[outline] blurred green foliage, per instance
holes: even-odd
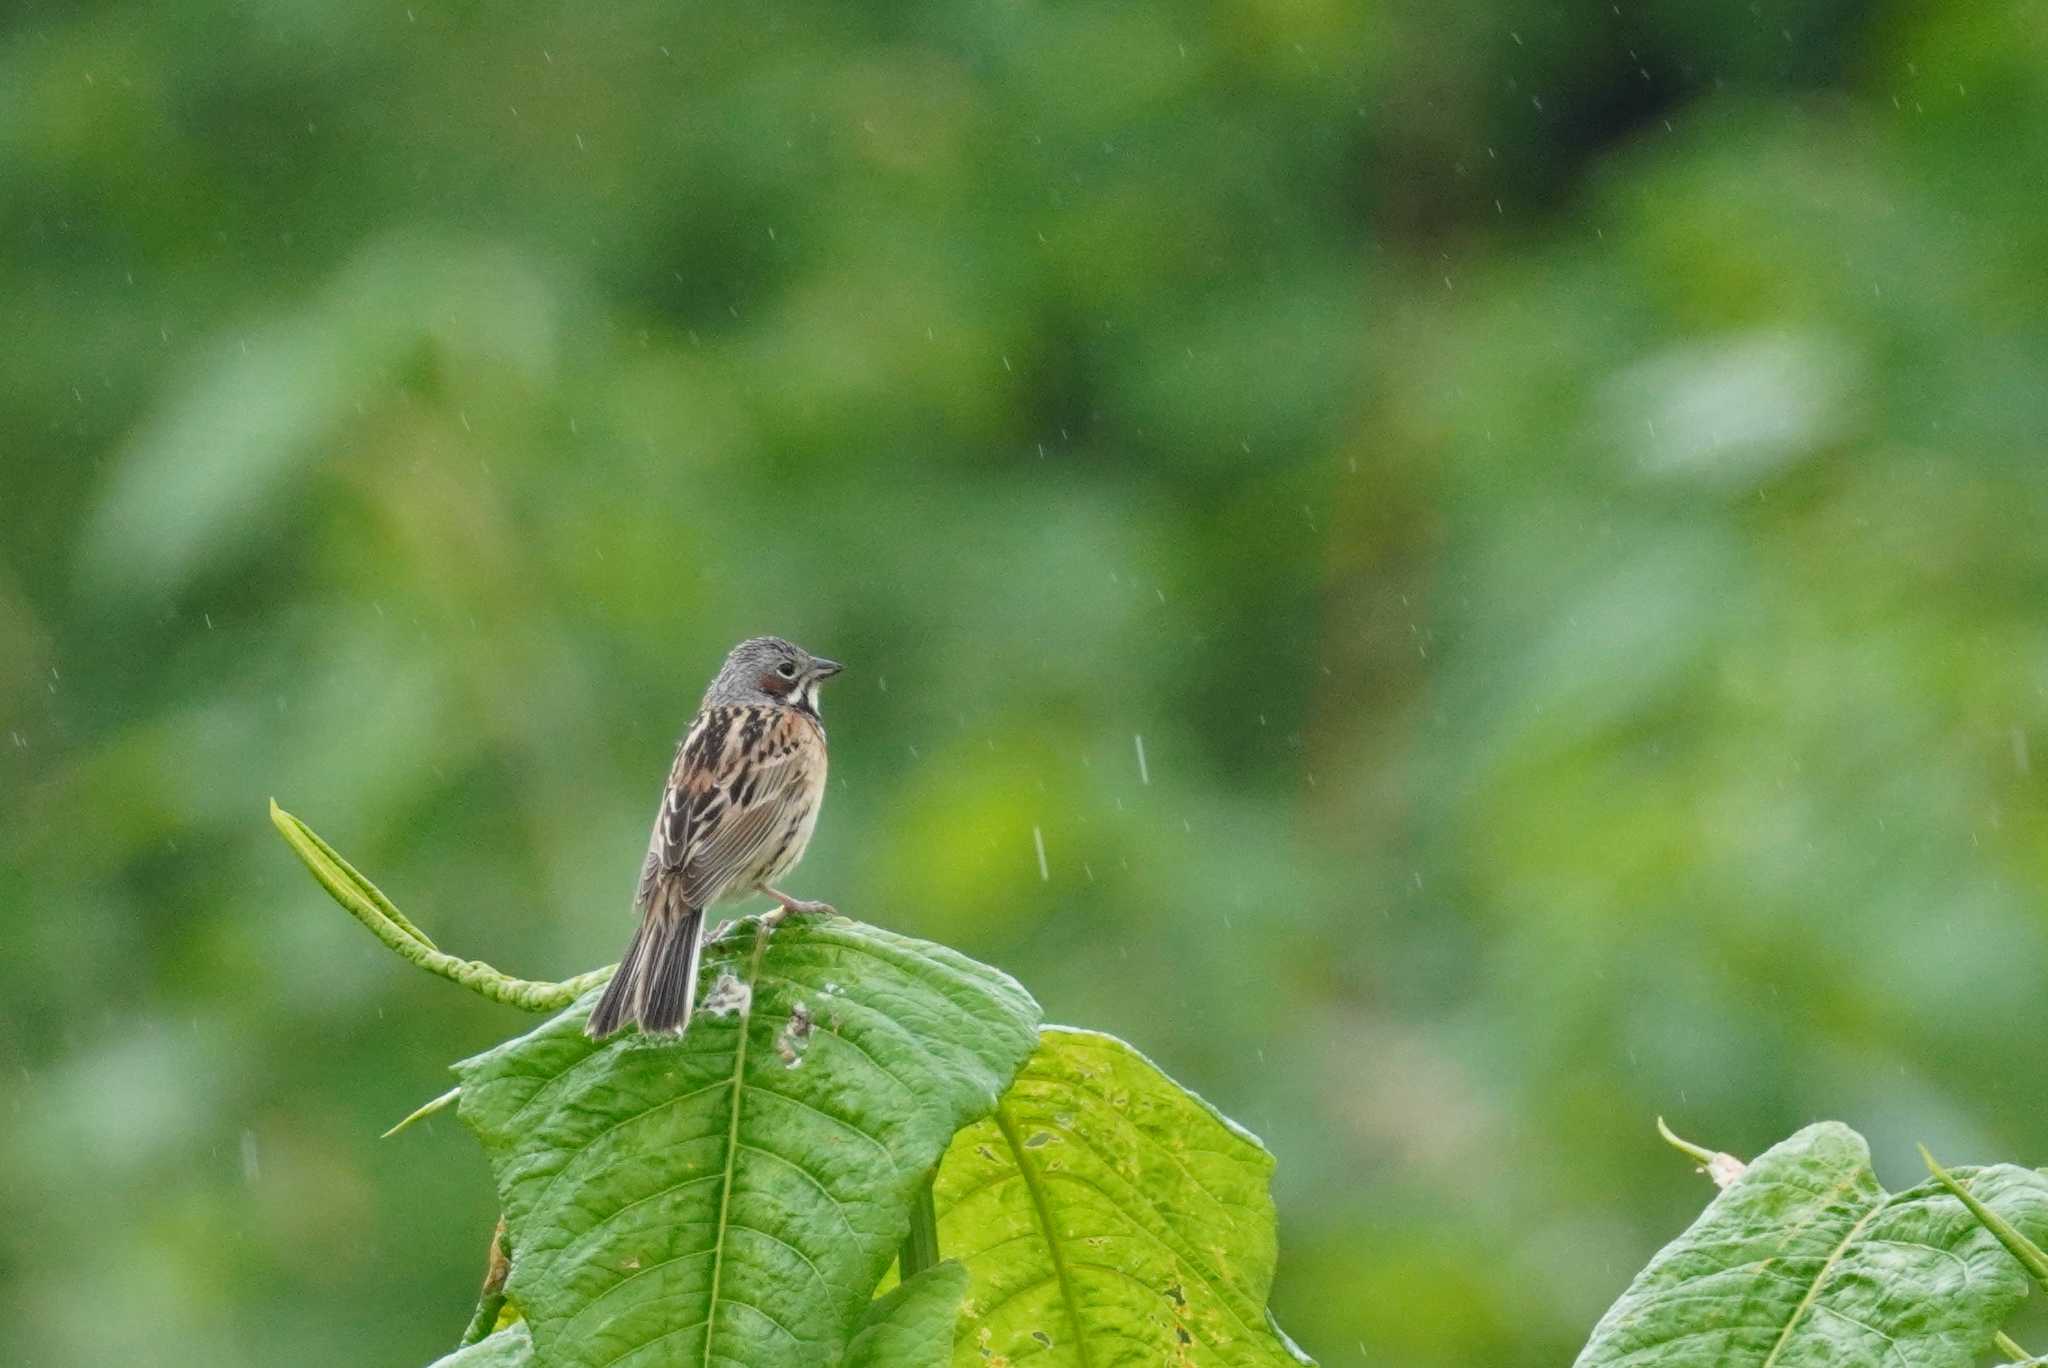
[[[448,1085],[443,1066],[520,1028],[516,1017],[398,966],[311,887],[263,818],[272,793],[351,853],[448,948],[547,979],[611,959],[670,745],[727,645],[766,629],[851,662],[828,700],[837,783],[797,891],[1013,969],[1059,1019],[1117,1031],[1262,1135],[1279,1155],[1279,1317],[1323,1363],[1554,1365],[1705,1196],[1650,1132],[1655,1112],[1709,1145],[1748,1154],[1819,1115],[1863,1129],[1889,1182],[1914,1173],[1913,1138],[1958,1161],[2048,1159],[2048,1122],[2024,1046],[2048,1028],[2048,811],[2036,771],[2048,685],[2048,289],[2048,27],[2027,0],[1947,7],[1271,0],[556,6],[28,2],[0,30],[0,893],[0,1316],[12,1354],[35,1365],[426,1362],[460,1329],[495,1212],[476,1154],[445,1117],[380,1145],[377,1132]]]

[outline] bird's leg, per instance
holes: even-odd
[[[794,898],[774,888],[763,885],[760,891],[775,899],[780,905],[776,910],[769,913],[763,919],[765,925],[772,928],[790,915],[836,915],[836,909],[827,902]]]

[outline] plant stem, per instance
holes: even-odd
[[[506,1238],[507,1222],[502,1215],[496,1225],[488,1252],[486,1274],[472,1318],[457,1347],[462,1347],[477,1343],[492,1334],[507,1299],[505,1289],[509,1274],[510,1261]]]
[[[617,966],[589,972],[558,983],[516,979],[480,961],[464,960],[441,951],[374,886],[303,823],[271,801],[271,821],[329,894],[392,950],[419,967],[457,983],[493,1001],[539,1014],[562,1010],[591,988],[608,981]]]
[[[899,1279],[903,1283],[941,1261],[933,1191],[935,1171],[921,1180],[912,1199],[910,1228],[899,1251]]]
[[[2032,1355],[2003,1331],[1998,1331],[1994,1337],[1994,1344],[2000,1353],[2011,1359],[2016,1368],[2039,1362],[2036,1356]]]

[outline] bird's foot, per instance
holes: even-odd
[[[804,916],[825,916],[836,915],[836,910],[831,904],[821,901],[794,898],[775,889],[763,887],[762,891],[775,899],[780,906],[763,917],[763,925],[771,929],[791,915]]]

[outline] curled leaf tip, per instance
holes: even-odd
[[[1747,1165],[1731,1154],[1710,1150],[1675,1134],[1660,1115],[1655,1120],[1660,1135],[1667,1143],[1694,1160],[1719,1188],[1725,1189],[1746,1173]]]
[[[1655,1120],[1657,1131],[1668,1144],[1704,1164],[1712,1156],[1712,1152],[1675,1134],[1660,1114]]]

